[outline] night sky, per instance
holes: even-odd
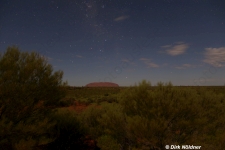
[[[72,86],[84,86],[91,82],[113,82],[123,86],[129,86],[139,82],[144,79],[149,80],[154,86],[158,81],[167,82],[171,81],[175,85],[225,85],[225,0],[19,0],[0,0],[0,53],[4,52],[8,46],[16,45],[23,51],[36,51],[47,58],[49,62],[53,66],[55,71],[60,70],[64,70],[64,79]]]

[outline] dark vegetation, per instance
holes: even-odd
[[[119,85],[111,82],[93,82],[88,84],[84,87],[119,87]]]
[[[143,150],[164,149],[165,145],[170,144],[175,144],[180,145],[185,144],[202,146],[202,149],[207,150],[215,149],[218,150],[223,150],[225,146],[225,87],[204,87],[190,86],[186,87],[174,86],[170,83],[159,83],[155,86],[144,80],[136,86],[130,87],[104,88],[73,87],[67,86],[66,82],[62,82],[62,70],[54,73],[52,68],[43,57],[35,53],[27,53],[21,52],[15,47],[9,47],[3,55],[0,55],[0,148],[6,150],[25,150],[34,149],[38,150],[65,149],[88,150]],[[77,111],[78,107],[82,107],[81,111]]]

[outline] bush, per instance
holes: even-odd
[[[0,129],[1,127],[0,136],[0,145],[12,145],[9,147],[15,148],[16,143],[21,140],[31,137],[38,141],[39,137],[45,136],[47,129],[51,127],[50,119],[46,119],[50,113],[53,108],[55,108],[59,100],[65,96],[65,86],[67,84],[62,82],[63,71],[58,71],[53,73],[53,69],[51,65],[47,62],[45,58],[38,54],[34,52],[29,53],[25,52],[21,52],[17,47],[8,47],[5,53],[0,55]]]
[[[200,91],[200,95],[194,90],[188,89],[180,89],[177,87],[173,87],[171,83],[166,84],[162,83],[159,83],[155,90],[151,92],[151,85],[144,81],[138,85],[140,86],[132,87],[123,93],[120,102],[127,119],[127,128],[130,136],[130,140],[135,141],[133,144],[139,147],[147,146],[149,148],[153,147],[156,148],[163,149],[166,144],[182,144],[189,143],[204,146],[204,150],[209,145],[217,150],[218,146],[215,141],[220,135],[225,133],[225,123],[223,118],[225,118],[224,103],[220,103],[224,97],[211,92]]]
[[[60,149],[58,150],[65,149],[80,149],[85,146],[83,142],[82,138],[84,138],[84,131],[76,116],[78,115],[75,112],[69,111],[65,109],[59,109],[52,117],[52,119],[56,121],[56,124],[51,132],[51,133],[55,133],[51,136],[56,138],[55,139],[53,142],[46,145],[45,146],[46,148],[51,149]]]
[[[126,134],[126,130],[125,117],[123,113],[122,114],[122,110],[121,106],[115,103],[111,103],[111,104],[104,102],[106,103],[101,103],[100,107],[96,105],[95,106],[91,106],[85,110],[82,114],[82,123],[84,124],[87,131],[86,132],[92,136],[98,143],[99,148],[114,147],[118,147],[116,146],[125,147],[126,145],[126,138],[127,140]],[[102,142],[107,139],[107,143]],[[113,139],[111,140],[108,139]]]
[[[58,106],[61,107],[66,107],[70,106],[74,104],[75,100],[74,98],[65,98],[63,99],[58,102]]]
[[[104,135],[100,137],[97,139],[97,145],[100,149],[101,147],[101,150],[118,150],[120,149],[120,145],[114,140],[116,139],[114,139],[108,135]]]
[[[81,121],[86,130],[86,133],[96,140],[99,147],[103,149],[120,149],[124,150],[133,149],[148,149],[152,150],[157,149],[164,149],[165,145],[177,144],[178,145],[186,144],[201,145],[203,149],[216,149],[220,150],[224,149],[225,121],[225,95],[221,93],[219,94],[205,88],[174,87],[171,83],[165,83],[159,82],[156,87],[152,87],[150,83],[146,81],[142,81],[139,85],[125,89],[122,93],[117,95],[118,99],[117,98],[118,103],[101,102],[100,105],[95,105],[88,108],[81,114]],[[112,96],[107,96],[106,100]]]

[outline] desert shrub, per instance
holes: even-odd
[[[95,100],[96,102],[95,97],[81,97],[77,99],[78,102],[83,103],[87,105],[88,105],[95,102]]]
[[[164,84],[159,82],[154,91],[150,91],[152,85],[144,81],[137,86],[132,87],[123,93],[120,100],[120,104],[122,105],[123,111],[126,115],[127,125],[127,131],[132,142],[134,138],[136,148],[145,146],[149,148],[153,147],[163,149],[166,144],[181,144],[190,143],[205,146],[209,145],[214,148],[217,148],[216,140],[224,131],[224,123],[225,113],[223,109],[225,105],[222,103],[224,96],[216,94],[212,92],[198,91],[201,93],[197,93],[195,90],[174,88],[171,83]]]
[[[125,117],[120,106],[120,105],[113,103],[110,104],[105,102],[100,104],[102,105],[98,106],[92,106],[85,110],[82,114],[82,119],[81,119],[87,130],[87,133],[91,135],[97,142],[101,142],[97,145],[101,147],[99,148],[105,147],[105,148],[111,145],[112,147],[117,146],[124,147],[126,144],[126,131],[125,126],[126,128],[125,121]],[[102,142],[107,139],[107,143]],[[110,144],[110,139],[112,139]]]
[[[106,101],[105,97],[104,97],[100,96],[102,97],[98,97],[94,100],[98,103],[96,104],[101,104],[101,103]]]
[[[115,139],[114,139],[108,135],[104,135],[100,137],[97,139],[97,146],[102,150],[119,150],[120,148],[120,146]]]
[[[117,103],[108,103],[106,99],[112,97],[115,95],[103,96],[106,101],[90,107],[81,114],[81,119],[86,129],[86,133],[90,135],[98,142],[97,145],[103,149],[121,149],[125,150],[130,149],[164,149],[165,144],[185,144],[189,143],[195,145],[200,145],[205,149],[223,149],[224,145],[223,143],[225,131],[225,97],[224,93],[216,93],[206,88],[173,87],[172,83],[165,83],[159,82],[156,87],[152,87],[150,83],[146,81],[143,81],[135,86],[125,89],[116,95]]]
[[[63,83],[62,80],[63,72],[61,71],[53,72],[52,66],[48,63],[46,59],[37,53],[33,52],[29,53],[25,52],[21,52],[17,47],[8,47],[5,53],[0,56],[0,130],[0,145],[12,145],[8,147],[15,148],[17,141],[31,137],[37,141],[41,136],[46,134],[47,129],[51,127],[51,119],[46,119],[52,110],[57,104],[59,100],[65,96],[65,88],[66,83]]]
[[[103,134],[107,134],[111,136],[112,138],[116,139],[119,144],[123,145],[126,137],[126,132],[125,125],[126,127],[125,121],[125,117],[122,111],[122,109],[120,105],[114,103],[110,104],[109,103],[105,103],[101,105],[101,106],[104,112],[97,120],[101,126],[101,128],[103,132]]]
[[[85,149],[85,146],[88,146],[83,143],[83,140],[85,137],[83,128],[79,121],[75,112],[67,110],[68,109],[59,109],[52,117],[52,119],[56,121],[56,123],[54,127],[51,131],[52,135],[52,137],[55,137],[54,141],[44,146],[45,148],[50,149],[74,149]]]
[[[117,103],[118,102],[117,97],[117,95],[113,94],[115,95],[110,95],[105,98],[105,102],[106,101],[109,103],[113,103],[113,102]]]
[[[83,125],[85,129],[86,134],[90,134],[95,139],[101,135],[103,134],[101,129],[100,124],[98,121],[98,118],[101,117],[101,116],[104,112],[104,110],[100,107],[98,105],[94,104],[94,105],[89,106],[86,110],[82,112],[80,116],[80,120]]]
[[[59,101],[57,106],[62,107],[67,107],[73,105],[75,100],[74,98],[65,98],[63,99],[62,99]]]
[[[225,102],[224,104],[225,99],[225,95],[223,94],[217,94],[211,91],[207,90],[202,90],[200,94],[201,94],[202,101],[200,103],[200,108],[201,106],[203,111],[202,114],[202,118],[204,117],[206,121],[206,123],[202,126],[202,130],[200,130],[201,132],[199,133],[198,142],[199,140],[202,144],[203,145],[209,149],[212,147],[212,149],[223,149],[224,145],[225,146],[224,142],[222,142],[220,141],[225,139],[223,137],[225,134],[225,112],[224,107],[225,109]]]
[[[92,98],[87,98],[87,104],[90,104],[94,102],[94,99]]]
[[[110,103],[117,102],[118,102],[117,99],[117,95],[113,94],[113,95],[102,96],[100,97],[96,97],[95,100],[92,101],[95,102],[98,104],[100,104],[106,102]]]
[[[32,150],[33,149],[32,146],[35,145],[36,141],[32,138],[28,138],[28,139],[25,140],[25,139],[20,140],[19,142],[15,144],[15,149],[20,150],[24,150],[24,149],[28,150]]]

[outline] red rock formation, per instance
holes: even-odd
[[[87,87],[119,87],[119,85],[114,83],[108,82],[92,82],[94,83],[90,83],[85,86]]]

